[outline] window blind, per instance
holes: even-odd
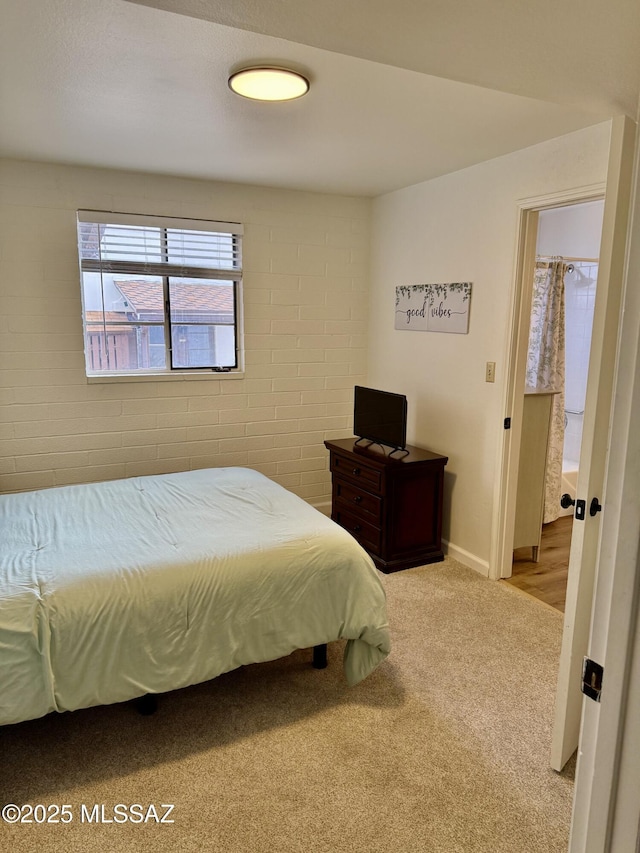
[[[241,242],[242,228],[240,224],[92,211],[78,211],[78,227],[81,269],[85,271],[154,275],[169,275],[182,277],[220,279],[238,278],[241,274]]]

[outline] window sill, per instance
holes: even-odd
[[[217,380],[227,380],[244,379],[244,371],[235,370],[230,372],[216,371],[186,371],[178,373],[128,374],[119,374],[87,375],[87,384],[146,382]]]

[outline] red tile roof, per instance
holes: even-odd
[[[234,291],[232,285],[200,284],[177,284],[170,284],[171,308],[176,311],[201,312],[212,312],[232,315],[234,308]],[[134,313],[163,310],[163,294],[161,282],[141,280],[116,280],[115,283]]]
[[[97,310],[86,310],[85,316],[88,323],[101,323],[105,320],[107,323],[116,322],[120,322],[127,319],[126,318],[123,312],[104,312]]]
[[[109,312],[95,311],[87,310],[85,315],[87,326],[87,331],[95,333],[101,331],[104,322],[109,323],[108,331],[110,333],[118,331],[131,331],[133,328],[133,324],[127,322],[127,318],[124,312]],[[124,321],[128,325],[122,325]],[[116,327],[115,323],[121,324]]]

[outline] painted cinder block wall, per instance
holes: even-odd
[[[213,466],[252,466],[314,504],[326,504],[331,496],[324,439],[351,435],[353,386],[365,377],[370,200],[364,199],[79,167],[0,160],[0,492],[8,492]],[[245,377],[140,382],[88,383],[85,375],[76,233],[77,209],[111,210],[240,222],[244,225],[244,299]]]

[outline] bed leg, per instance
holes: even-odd
[[[134,700],[135,706],[139,714],[145,716],[154,714],[158,707],[158,700],[156,694],[146,694]]]
[[[317,669],[323,669],[327,667],[327,643],[314,646],[313,651],[313,667]]]

